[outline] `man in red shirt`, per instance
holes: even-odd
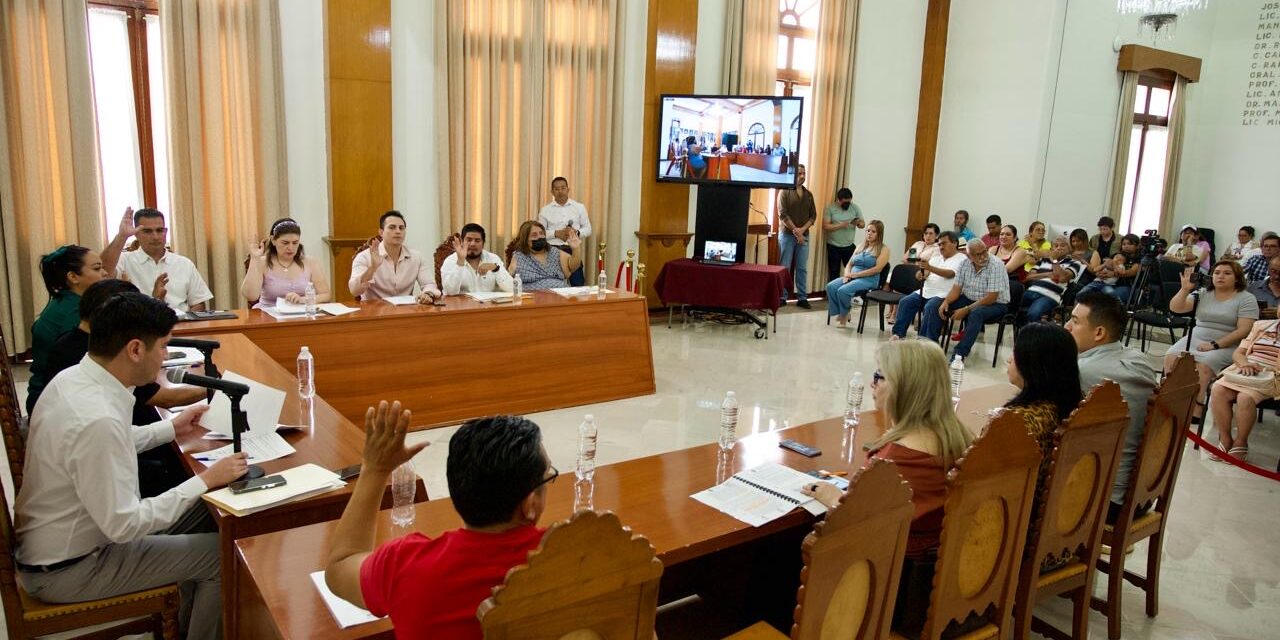
[[[398,638],[483,638],[476,609],[504,579],[509,569],[526,561],[528,553],[539,545],[544,531],[535,525],[544,509],[545,485],[558,477],[542,445],[538,425],[517,416],[500,416],[469,421],[450,439],[446,473],[452,502],[465,526],[432,539],[415,532],[374,548],[376,515],[391,471],[426,447],[426,443],[407,447],[404,441],[411,414],[397,402],[389,407],[385,401],[366,413],[366,438],[362,471],[338,526],[326,571],[326,583],[335,594],[378,615],[390,615]]]

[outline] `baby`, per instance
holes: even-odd
[[[1102,267],[1099,271],[1099,278],[1105,285],[1115,285],[1118,281],[1117,273],[1123,270],[1126,264],[1126,259],[1123,254],[1118,253],[1110,258],[1102,261]]]

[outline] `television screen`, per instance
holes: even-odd
[[[765,188],[794,189],[802,116],[802,98],[770,96],[678,95],[663,95],[661,99],[657,171],[657,180],[663,181]]]
[[[737,242],[714,241],[708,240],[705,244],[703,251],[702,261],[705,263],[732,264],[737,262]]]

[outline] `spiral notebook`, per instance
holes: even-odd
[[[815,481],[812,476],[779,464],[768,463],[740,472],[722,483],[690,496],[694,499],[752,526],[759,526],[786,515],[799,506],[814,515],[825,513],[826,507],[816,500],[802,493],[800,488]]]

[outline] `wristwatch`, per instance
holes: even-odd
[[[1216,341],[1210,341],[1210,344],[1216,349],[1220,349],[1222,348],[1220,344]]]

